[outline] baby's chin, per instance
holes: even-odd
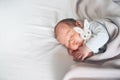
[[[77,50],[79,46],[75,46],[70,49],[72,50]]]

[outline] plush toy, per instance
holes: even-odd
[[[92,34],[90,29],[89,28],[90,24],[86,18],[84,21],[84,28],[83,29],[77,26],[73,29],[77,32],[78,32],[85,41],[85,42],[90,39],[90,38]]]

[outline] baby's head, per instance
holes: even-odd
[[[74,27],[77,27],[75,26],[83,28],[82,27],[82,23],[80,21],[76,21],[76,20],[69,18],[71,19],[64,19],[59,22],[58,23],[55,27],[55,31],[54,29],[55,33],[55,38],[63,45],[68,48],[72,50],[74,50],[78,49],[79,46],[83,46],[82,45],[84,41],[81,37],[79,33],[74,30]]]

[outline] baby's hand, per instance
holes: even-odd
[[[88,58],[94,55],[93,54],[92,52],[87,53],[83,53],[77,52],[75,54],[74,52],[73,60],[77,62],[86,60]]]
[[[72,57],[73,55],[73,60],[78,62],[79,61],[83,61],[88,58],[92,56],[93,56],[93,54],[91,50],[85,45],[81,46],[83,47],[79,47],[79,49],[72,51],[73,50],[68,50],[68,52]]]

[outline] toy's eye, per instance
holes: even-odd
[[[91,32],[89,31],[86,33],[91,34]]]
[[[86,38],[86,35],[83,36]]]

